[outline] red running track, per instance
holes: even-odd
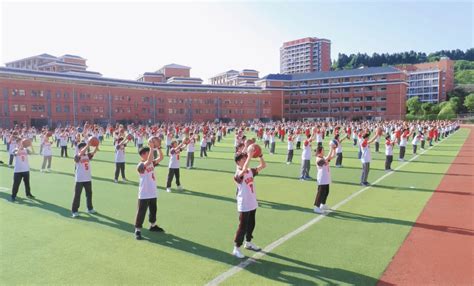
[[[474,126],[464,126],[470,129],[469,135],[463,146],[417,220],[409,234],[380,279],[378,285],[474,285],[474,198]]]

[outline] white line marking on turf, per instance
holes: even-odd
[[[321,220],[327,216],[325,215],[319,215],[310,221],[291,232],[281,237],[275,241],[265,247],[259,252],[255,253],[255,254],[239,264],[231,268],[225,272],[216,277],[205,285],[210,286],[218,285],[227,279],[241,271],[249,265],[255,262],[277,247],[284,243],[293,237],[299,234]],[[437,145],[432,146],[411,158],[410,160],[406,161],[400,165],[393,171],[387,173],[378,179],[372,184],[352,194],[342,201],[337,204],[330,209],[332,210],[336,210],[350,201],[367,190],[374,186],[381,181],[403,167],[434,147],[439,145],[448,137],[446,137],[439,141]]]

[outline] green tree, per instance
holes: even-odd
[[[455,113],[456,112],[457,112],[461,106],[461,99],[459,97],[455,96],[449,99],[449,102],[452,107]]]
[[[442,120],[447,119],[454,119],[456,116],[456,112],[455,112],[452,104],[448,104],[444,107],[442,108],[437,117],[437,118]]]
[[[419,113],[421,106],[421,104],[418,97],[416,95],[415,97],[411,97],[411,98],[407,100],[406,105],[409,113],[413,115],[415,115]]]
[[[474,93],[472,93],[467,96],[466,96],[464,101],[464,105],[469,112],[474,112]]]
[[[435,104],[432,103],[426,102],[421,104],[421,109],[423,113],[424,116],[426,116],[430,114],[431,114],[433,105]]]

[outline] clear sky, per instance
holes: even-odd
[[[0,64],[28,56],[46,53],[58,56],[66,53],[80,55],[88,60],[89,70],[102,72],[103,76],[130,79],[134,79],[143,72],[156,70],[165,64],[176,63],[193,67],[190,75],[207,79],[212,75],[231,69],[256,69],[263,75],[279,72],[279,48],[284,41],[310,36],[326,38],[332,41],[331,58],[337,58],[338,53],[375,52],[398,52],[410,50],[430,52],[442,49],[465,49],[473,47],[473,21],[474,7],[472,2],[434,1],[378,1],[364,2],[348,1],[274,2],[270,1],[250,2],[109,2],[97,3],[24,2],[12,1],[1,3]]]

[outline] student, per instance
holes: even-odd
[[[375,141],[377,137],[377,135],[376,135],[371,139],[369,141],[369,133],[365,133],[362,137],[362,139],[360,143],[361,157],[360,159],[362,163],[361,185],[366,186],[367,186],[371,185],[367,182],[368,176],[370,169],[370,164],[371,158],[370,147],[369,145]]]
[[[168,131],[166,138],[166,156],[169,156],[169,153],[170,149],[173,136],[172,132],[170,131]]]
[[[307,180],[312,178],[309,175],[310,168],[311,152],[311,142],[313,141],[313,137],[309,137],[311,136],[306,134],[307,138],[304,142],[303,146],[303,150],[301,156],[302,161],[301,166],[301,173],[300,180]]]
[[[335,167],[337,168],[341,168],[342,167],[343,155],[342,150],[343,152],[342,144],[341,144],[347,137],[345,137],[341,139],[339,139],[340,134],[336,134],[334,138],[337,144],[335,149],[336,157]]]
[[[407,129],[406,128],[402,134],[401,134],[399,146],[400,146],[399,161],[404,161],[404,159],[406,148],[407,143],[409,135],[409,130]]]
[[[298,129],[296,137],[296,149],[299,150],[301,149],[301,133]]]
[[[93,152],[86,152],[90,147],[89,143],[82,142],[78,144],[78,148],[79,152],[75,155],[74,160],[76,165],[75,172],[75,191],[72,206],[72,217],[75,218],[79,216],[78,210],[80,205],[81,195],[83,187],[86,194],[88,214],[92,214],[96,213],[93,207],[92,200],[92,187],[91,178],[92,180],[90,161],[98,150],[98,147],[95,147]]]
[[[193,133],[190,133],[189,144],[188,142],[187,149],[187,155],[186,168],[189,169],[193,168],[194,164],[194,158],[195,146],[196,140]]]
[[[395,142],[391,140],[391,136],[389,135],[388,135],[384,138],[386,139],[385,146],[385,153],[386,157],[385,164],[385,171],[393,171],[391,167],[391,166],[393,159],[393,147],[395,143]]]
[[[245,248],[259,252],[260,248],[251,242],[255,225],[256,211],[258,207],[258,203],[256,197],[256,193],[254,181],[254,177],[267,166],[261,154],[259,158],[259,165],[255,168],[250,168],[250,163],[253,153],[246,154],[244,153],[237,153],[235,156],[235,160],[237,167],[236,173],[234,179],[237,185],[237,192],[236,196],[237,202],[237,209],[239,213],[239,224],[234,241],[235,245],[232,254],[238,258],[244,258],[245,256],[241,253],[240,248],[242,245],[245,237]]]
[[[286,164],[288,164],[288,165],[292,163],[292,161],[294,153],[294,141],[295,139],[292,133],[290,133],[288,137],[288,145],[287,147],[288,151],[287,156],[287,160]]]
[[[264,143],[264,147],[265,149],[269,148],[270,144],[269,132],[270,131],[266,130],[263,136]]]
[[[23,180],[25,188],[25,192],[27,197],[32,199],[36,198],[31,194],[30,183],[30,168],[28,159],[28,155],[32,152],[23,146],[20,139],[17,139],[17,146],[13,152],[14,160],[15,161],[14,166],[13,186],[12,189],[11,201],[15,203],[21,181]]]
[[[206,158],[207,156],[207,138],[206,134],[203,134],[200,144],[200,158],[203,158],[203,154]]]
[[[331,150],[328,156],[324,157],[324,149],[322,146],[318,146],[316,150],[317,181],[318,189],[314,204],[314,212],[319,214],[323,214],[325,210],[329,209],[326,204],[326,201],[329,194],[329,186],[331,182],[330,166],[329,163],[334,156],[335,156],[336,150],[335,146],[331,148]]]
[[[270,152],[270,154],[274,155],[275,153],[275,144],[276,146],[275,137],[275,131],[270,131],[269,136]]]
[[[180,166],[180,153],[186,145],[185,143],[182,143],[178,145],[177,141],[173,140],[171,143],[170,147],[170,151],[169,170],[167,180],[166,190],[168,193],[171,192],[171,186],[174,175],[176,178],[176,183],[178,190],[183,190],[182,186],[180,182],[180,174],[179,170]]]
[[[422,136],[422,132],[419,132],[419,134],[415,135],[412,141],[413,150],[413,154],[417,154],[417,146],[418,144],[421,140]]]
[[[42,149],[43,161],[42,166],[40,172],[49,172],[51,171],[52,151],[52,146],[55,142],[50,141],[50,137],[46,136],[44,136],[42,143],[43,148]]]
[[[125,149],[126,147],[128,142],[130,142],[131,141],[127,138],[123,138],[121,137],[117,139],[115,147],[115,168],[114,183],[118,183],[119,172],[120,173],[121,173],[123,183],[127,181],[125,174]]]
[[[67,152],[67,148],[68,136],[66,132],[62,132],[59,138],[59,144],[61,148],[61,157],[66,157],[67,159],[68,155]]]
[[[154,159],[153,150],[155,147],[152,142],[149,142],[149,147],[142,147],[139,152],[141,160],[137,167],[137,170],[139,174],[139,181],[138,204],[135,222],[135,238],[138,240],[142,239],[141,231],[147,210],[148,208],[149,216],[149,221],[151,225],[149,229],[152,232],[164,232],[164,230],[156,224],[157,202],[157,194],[156,190],[157,188],[154,168],[163,160],[164,156],[161,147],[157,147],[159,155],[158,158]]]

